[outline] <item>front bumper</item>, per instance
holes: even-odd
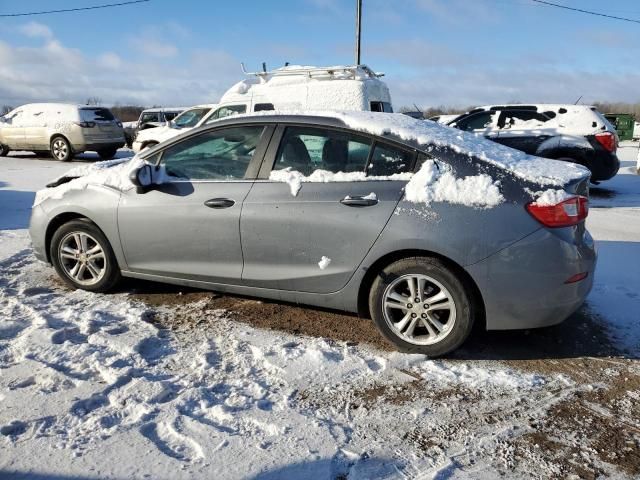
[[[466,268],[476,282],[481,292],[485,306],[487,330],[527,329],[554,325],[562,322],[582,305],[592,288],[597,257],[593,240],[583,225],[560,232],[541,229],[490,257]],[[588,277],[576,283],[565,283],[572,275],[588,271]]]
[[[29,234],[31,239],[33,251],[36,258],[41,261],[49,263],[46,250],[46,215],[43,209],[39,205],[32,208],[29,227]]]

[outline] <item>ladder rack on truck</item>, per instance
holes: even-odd
[[[337,74],[346,74],[353,78],[363,74],[371,78],[379,78],[385,75],[380,72],[375,72],[365,65],[344,66],[326,67],[286,67],[270,71],[265,70],[256,72],[248,72],[245,67],[244,63],[241,63],[242,70],[245,75],[250,76],[264,77],[269,76],[281,76],[306,75],[311,78],[315,76],[334,76]]]

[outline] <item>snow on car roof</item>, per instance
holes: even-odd
[[[330,111],[310,112],[306,111],[290,112],[271,112],[246,114],[245,117],[257,115],[290,115],[311,116],[337,119],[352,129],[380,136],[392,135],[406,142],[412,142],[424,146],[449,147],[458,153],[470,156],[502,168],[522,179],[545,185],[555,185],[560,186],[583,177],[589,173],[587,169],[579,165],[529,155],[517,150],[507,147],[473,134],[455,129],[433,122],[417,120],[405,115],[396,113],[362,112],[355,111],[343,112]]]

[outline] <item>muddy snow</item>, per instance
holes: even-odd
[[[129,280],[115,294],[99,295],[70,290],[58,281],[51,267],[34,260],[25,228],[35,192],[70,166],[20,153],[0,159],[0,355],[0,478],[258,478],[262,479],[493,478],[503,475],[518,478],[637,478],[640,474],[640,295],[640,176],[634,175],[638,144],[627,144],[619,151],[624,164],[618,177],[593,189],[588,226],[598,243],[599,260],[594,289],[585,307],[560,326],[527,332],[474,333],[465,346],[448,360],[434,360],[393,352],[367,320],[339,313]]]

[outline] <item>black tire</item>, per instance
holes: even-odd
[[[117,148],[106,148],[97,151],[98,154],[102,160],[109,160],[114,158],[117,152]]]
[[[71,287],[75,289],[81,289],[93,292],[107,292],[114,288],[121,279],[120,271],[115,256],[107,238],[95,224],[86,219],[76,219],[68,222],[59,227],[52,237],[50,248],[50,257],[54,267],[59,276]],[[74,260],[64,260],[61,256],[61,243],[73,235],[71,234],[85,234],[91,236],[93,241],[88,246],[92,247],[94,242],[101,248],[104,255],[104,261],[99,264],[103,267],[104,271],[103,275],[94,284],[86,284],[80,283],[66,271]],[[68,262],[65,267],[64,261]]]
[[[411,257],[396,261],[381,271],[375,279],[371,287],[369,297],[369,308],[373,319],[383,336],[403,352],[424,354],[430,357],[438,357],[451,352],[463,344],[472,330],[475,315],[469,290],[453,271],[438,259],[427,257]],[[440,283],[447,291],[455,309],[455,315],[452,326],[448,326],[453,313],[442,314],[447,310],[432,310],[438,313],[436,318],[442,321],[445,326],[443,337],[439,341],[429,344],[418,344],[407,341],[387,320],[384,307],[385,292],[394,285],[401,285],[407,275],[419,275],[428,277]],[[428,334],[422,319],[416,318],[416,330]],[[409,310],[397,310],[399,316],[409,315],[425,317],[419,313],[414,314]],[[418,305],[422,308],[431,308],[423,303],[418,303],[412,306]],[[440,291],[434,283],[435,292]],[[426,294],[423,298],[428,298],[430,294]],[[424,313],[433,312],[425,309]],[[390,312],[397,312],[393,308]],[[433,324],[428,324],[434,329]]]
[[[67,139],[61,136],[56,136],[51,139],[50,146],[50,151],[53,158],[57,160],[65,162],[73,160],[74,153],[72,149],[70,144]]]
[[[0,157],[4,157],[8,155],[9,151],[10,151],[8,147],[2,144],[0,144]]]

